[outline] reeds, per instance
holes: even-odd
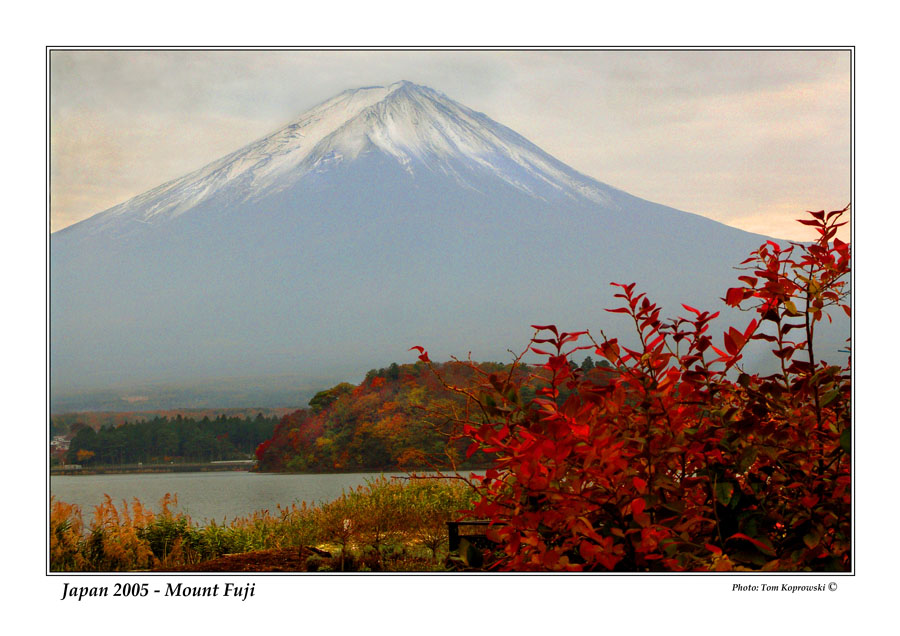
[[[270,549],[310,546],[335,554],[331,563],[315,563],[314,569],[391,569],[441,569],[441,548],[446,538],[446,522],[471,506],[472,490],[461,481],[414,478],[403,480],[378,479],[342,495],[334,501],[317,506],[297,505],[278,507],[276,511],[262,510],[227,523],[198,526],[186,514],[175,512],[178,499],[168,494],[159,502],[160,513],[155,513],[136,499],[117,508],[109,496],[95,510],[90,526],[85,528],[80,507],[51,499],[50,542],[50,570],[55,571],[129,571],[172,568],[199,564],[223,555]]]

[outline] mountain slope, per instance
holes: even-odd
[[[601,309],[614,305],[609,281],[634,282],[673,312],[681,302],[715,309],[736,275],[730,268],[765,239],[697,216],[639,199],[570,169],[512,131],[430,89],[402,82],[345,92],[312,109],[290,125],[207,166],[52,235],[50,285],[51,400],[68,392],[130,382],[177,381],[284,373],[350,379],[392,360],[404,361],[409,345],[426,344],[435,358],[459,354],[502,361],[528,341],[530,324],[553,322],[570,329],[625,329]]]

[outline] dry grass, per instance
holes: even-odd
[[[136,499],[117,508],[109,496],[95,509],[91,524],[86,528],[80,507],[51,499],[50,542],[50,568],[54,571],[128,571],[194,566],[223,555],[308,546],[324,548],[336,554],[333,569],[359,568],[387,570],[442,568],[441,545],[446,534],[445,522],[470,506],[472,493],[464,483],[427,479],[403,481],[380,479],[344,494],[335,501],[316,507],[294,505],[271,512],[266,509],[224,524],[195,525],[187,514],[176,512],[177,498],[168,494],[159,502],[159,513],[155,513]]]

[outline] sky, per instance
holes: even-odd
[[[387,84],[403,79],[427,85],[507,126],[582,173],[637,196],[769,236],[798,240],[812,239],[809,229],[795,222],[805,210],[841,209],[851,201],[851,54],[846,50],[195,50],[55,50],[49,55],[50,229],[56,231],[185,174],[280,128],[313,106],[346,89]]]

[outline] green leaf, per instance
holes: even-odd
[[[820,543],[822,534],[820,529],[816,528],[812,530],[803,537],[804,542],[808,548],[813,549]]]
[[[718,500],[723,506],[727,506],[730,503],[734,493],[734,486],[729,482],[721,482],[716,484],[715,491]]]
[[[756,447],[749,447],[744,450],[741,456],[738,464],[739,472],[744,474],[756,460],[758,452]]]
[[[826,406],[832,402],[840,393],[840,388],[836,388],[826,394],[825,395],[822,401],[821,406]]]
[[[848,426],[843,432],[840,437],[840,445],[843,450],[849,455],[851,451],[851,430]]]

